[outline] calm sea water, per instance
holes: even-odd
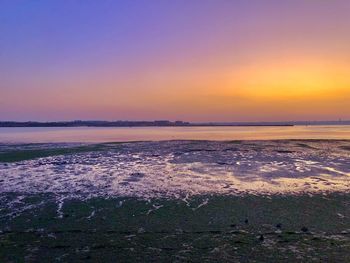
[[[350,126],[294,126],[290,127],[135,127],[131,128],[121,127],[110,128],[90,127],[48,128],[0,128],[0,143],[36,143],[59,142],[88,142],[92,143],[101,142],[134,141],[151,140],[151,141],[164,140],[258,140],[281,139],[350,139]]]

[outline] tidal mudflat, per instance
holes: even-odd
[[[0,144],[0,262],[36,262],[44,258],[49,262],[105,261],[130,262],[200,262],[321,262],[350,262],[350,140],[271,140],[265,141],[180,141],[80,144],[65,143],[45,144]]]

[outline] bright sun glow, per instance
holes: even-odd
[[[350,93],[350,82],[346,72],[349,72],[350,67],[341,63],[328,64],[318,61],[316,62],[294,62],[284,63],[258,64],[247,67],[236,73],[233,78],[233,83],[238,89],[240,94],[254,98],[269,99],[324,98],[336,98],[345,94],[346,90]]]

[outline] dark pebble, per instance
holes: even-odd
[[[245,219],[244,223],[245,221],[245,224],[247,224],[249,223],[248,219]]]
[[[301,229],[302,232],[308,232],[309,231],[307,227],[303,226]]]
[[[281,222],[280,224],[279,222],[276,226],[276,228],[279,228],[279,230],[282,226]]]

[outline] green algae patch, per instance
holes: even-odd
[[[5,210],[0,210],[0,262],[36,262],[43,258],[49,261],[79,262],[81,261],[112,262],[116,259],[120,262],[287,262],[350,262],[350,206],[350,195],[345,194],[282,196],[256,196],[252,195],[234,196],[198,196],[187,199],[160,199],[142,200],[134,198],[113,197],[109,198],[67,199],[60,208],[55,195],[47,194],[25,196],[20,199],[22,203],[14,202],[11,211],[21,211],[12,216]],[[3,201],[10,202],[18,197],[13,193],[0,196]]]
[[[55,147],[53,148],[25,149],[11,150],[0,152],[0,162],[6,162],[8,163],[29,160],[46,157],[62,155],[75,154],[89,152],[103,151],[109,148],[107,144],[96,144],[94,145],[89,145],[70,147],[59,148]]]

